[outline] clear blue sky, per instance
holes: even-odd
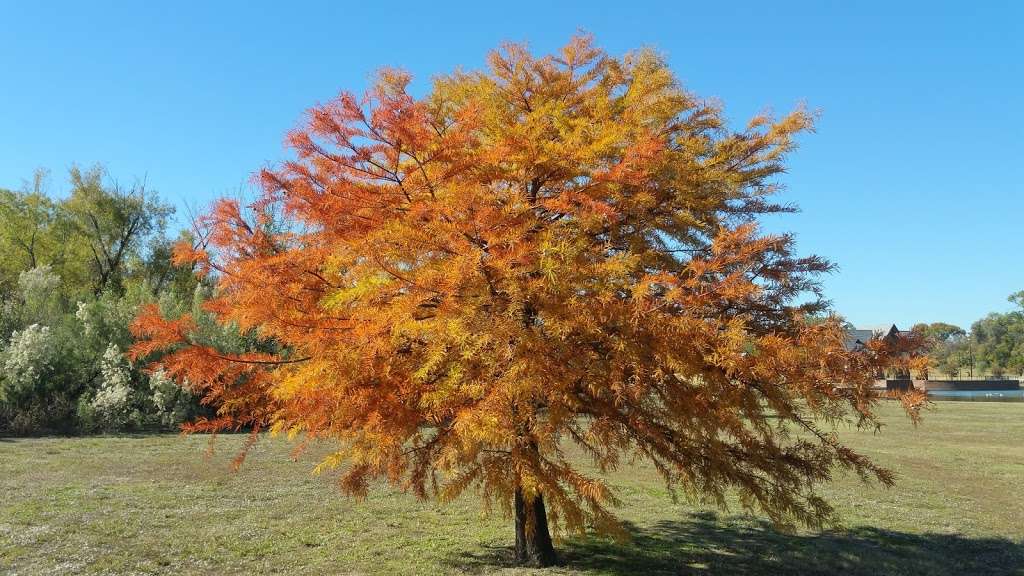
[[[237,190],[256,169],[285,155],[281,139],[308,107],[345,89],[361,90],[376,67],[395,64],[413,72],[422,88],[435,73],[481,66],[485,53],[503,40],[527,41],[536,51],[550,51],[582,28],[614,55],[645,44],[663,51],[687,87],[701,95],[720,99],[737,125],[766,107],[783,113],[802,101],[823,113],[817,133],[804,138],[792,161],[784,199],[800,204],[803,213],[770,222],[771,228],[795,231],[802,251],[818,253],[837,262],[841,269],[826,280],[827,293],[839,311],[860,327],[942,320],[965,325],[992,310],[1007,310],[1006,295],[1024,288],[1021,224],[1024,209],[1024,3],[1018,2],[620,2],[385,2],[39,2],[0,0],[0,187],[19,188],[38,166],[53,170],[52,190],[61,192],[69,165],[102,162],[123,182],[139,176],[177,204],[203,205],[213,197]]]

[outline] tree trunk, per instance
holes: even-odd
[[[515,561],[521,565],[537,567],[544,567],[554,565],[557,559],[552,543],[547,523],[546,512],[543,496],[539,494],[530,502],[526,502],[521,489],[517,488],[514,497],[516,543],[515,548]]]

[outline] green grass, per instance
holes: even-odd
[[[532,574],[509,565],[512,526],[500,513],[485,515],[472,495],[446,506],[423,502],[380,485],[362,503],[340,495],[328,476],[312,476],[310,458],[291,463],[287,441],[269,438],[257,444],[240,473],[229,473],[228,465],[243,437],[223,436],[213,458],[203,458],[206,439],[169,434],[120,437],[0,439],[0,574]],[[841,431],[845,441],[899,472],[898,486],[890,490],[864,484],[844,477],[822,490],[843,514],[845,530],[778,534],[758,518],[673,503],[652,470],[643,466],[622,470],[610,477],[625,502],[619,512],[634,532],[631,544],[618,544],[595,538],[571,540],[559,544],[564,565],[541,572],[547,574],[923,574],[1024,574],[1024,404],[942,402],[914,429],[892,404],[882,408],[888,425],[881,435],[852,430]]]

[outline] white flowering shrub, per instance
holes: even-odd
[[[134,367],[124,355],[134,341],[130,328],[141,304],[156,301],[177,315],[187,312],[196,314],[205,330],[207,340],[232,351],[244,351],[250,342],[235,329],[223,328],[201,307],[209,295],[209,288],[185,291],[164,290],[156,294],[142,281],[117,290],[112,288],[94,296],[85,290],[70,291],[83,301],[68,301],[61,278],[46,266],[21,273],[6,293],[0,293],[0,433],[76,432],[115,431],[153,427],[172,428],[209,411],[187,387],[180,387],[165,372],[145,373],[140,369],[157,358],[147,358]]]
[[[90,305],[90,303],[78,301],[75,316],[82,325],[84,336],[92,336],[96,331],[96,325]]]
[[[131,369],[125,358],[116,345],[111,343],[107,348],[100,361],[101,385],[89,404],[92,409],[92,417],[97,427],[108,430],[118,430],[138,421],[138,415],[132,404]]]
[[[194,396],[187,390],[178,385],[164,370],[160,369],[149,375],[150,399],[155,409],[154,414],[162,426],[171,427],[179,425],[190,418],[194,411],[196,404]]]
[[[21,330],[12,332],[9,340],[0,353],[0,427],[20,433],[35,432],[55,418],[63,418],[74,409],[66,395],[61,394],[58,379],[54,377],[59,370],[59,350],[50,327],[33,324]]]
[[[49,324],[57,320],[61,309],[61,278],[47,265],[20,273],[18,279],[18,292],[21,302],[21,312],[24,321],[28,322]]]
[[[19,291],[24,295],[29,294],[35,294],[51,292],[58,290],[62,284],[59,276],[53,272],[50,265],[44,265],[20,273],[18,280]]]
[[[55,358],[55,348],[49,327],[33,324],[23,330],[13,332],[9,342],[3,353],[3,373],[0,397],[8,400],[29,395],[46,384],[45,380],[52,370]]]
[[[136,315],[140,301],[132,295],[120,295],[109,292],[104,292],[96,298],[85,302],[78,301],[74,316],[80,325],[83,338],[83,346],[98,353],[103,350],[112,342],[123,348],[129,346],[132,340],[129,328]]]
[[[4,299],[0,304],[0,350],[2,350],[6,337],[20,326],[20,316],[21,304],[10,299]]]

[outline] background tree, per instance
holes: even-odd
[[[74,283],[86,276],[76,264],[75,257],[74,225],[61,203],[50,198],[45,191],[48,175],[45,170],[37,170],[30,184],[21,191],[0,190],[0,290],[7,292],[15,290],[19,274],[32,269],[47,266],[57,275]],[[65,292],[66,285],[61,285],[60,290],[64,296],[69,296]]]
[[[1020,375],[1024,370],[1024,302],[1021,291],[1009,296],[1008,300],[1018,305],[1019,309],[1004,313],[992,313],[972,324],[970,346],[982,369],[995,376],[1009,374]]]
[[[1022,310],[1024,310],[1024,290],[1013,293],[1006,299],[1017,306]]]
[[[955,377],[959,375],[960,361],[968,342],[966,331],[955,325],[942,322],[937,322],[929,324],[922,323],[912,326],[911,331],[922,335],[925,340],[925,352],[929,359],[929,365],[941,371],[948,376]]]
[[[320,468],[343,467],[341,487],[363,496],[371,479],[381,476],[423,497],[454,498],[470,487],[515,517],[517,559],[547,565],[555,559],[548,527],[622,533],[609,507],[618,502],[608,484],[581,471],[564,451],[565,442],[577,444],[603,472],[637,457],[652,462],[671,488],[693,498],[720,504],[734,490],[745,507],[762,510],[779,524],[830,522],[834,511],[813,489],[839,466],[890,485],[891,473],[837,442],[827,427],[846,421],[873,426],[871,378],[886,352],[876,345],[860,353],[845,351],[841,320],[803,321],[826,308],[815,276],[832,268],[821,258],[794,256],[791,236],[759,234],[756,217],[791,209],[770,201],[796,135],[811,128],[812,118],[801,109],[778,120],[759,115],[738,133],[726,129],[721,109],[681,89],[665,62],[650,50],[613,59],[578,37],[555,55],[536,57],[514,44],[490,55],[488,71],[441,76],[423,99],[409,94],[407,74],[387,69],[363,98],[347,93],[310,111],[307,123],[287,136],[297,158],[260,174],[264,195],[248,208],[224,199],[200,222],[197,244],[180,250],[181,262],[194,262],[215,280],[218,289],[205,308],[218,319],[268,343],[261,352],[224,350],[200,336],[193,315],[169,317],[151,306],[137,320],[136,358],[164,351],[161,367],[220,407],[216,418],[197,420],[190,430],[252,427],[339,441]]]
[[[184,390],[180,395],[168,386],[167,378],[157,379],[156,390],[149,376],[127,362],[124,353],[134,340],[128,329],[140,304],[160,301],[166,310],[181,308],[166,301],[181,302],[188,310],[197,285],[190,268],[177,267],[171,262],[170,243],[164,232],[173,209],[141,186],[123,189],[111,181],[100,166],[89,170],[71,169],[69,194],[57,199],[47,193],[46,171],[39,171],[21,191],[0,190],[0,366],[0,431],[32,434],[45,430],[69,432],[172,424],[176,418],[200,413],[194,398]]]
[[[958,337],[962,337],[966,336],[966,332],[958,326],[943,322],[936,322],[929,324],[916,324],[910,329],[913,331],[920,331],[928,338],[936,342],[946,342]]]
[[[115,182],[108,184],[104,182],[105,172],[99,167],[84,172],[74,167],[70,173],[72,188],[71,195],[65,204],[68,212],[78,227],[78,234],[89,250],[93,271],[94,292],[98,294],[107,288],[122,289],[124,270],[129,260],[147,247],[146,241],[152,237],[159,239],[165,231],[168,217],[174,212],[170,206],[161,202],[155,194],[147,191],[144,183],[139,183],[129,188],[123,188]]]
[[[981,374],[1001,377],[1007,374],[1020,375],[1024,372],[1024,292],[1018,292],[1008,296],[1008,300],[1019,308],[1005,313],[992,313],[973,323],[969,333],[954,325],[941,322],[915,325],[913,331],[921,333],[926,337],[931,365],[952,377],[957,377],[965,368],[972,377],[976,363]]]

